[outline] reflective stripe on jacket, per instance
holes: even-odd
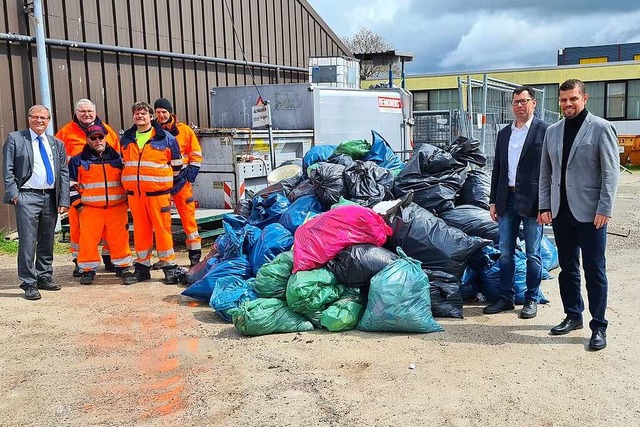
[[[183,166],[175,180],[174,187],[171,192],[175,194],[183,188],[186,182],[194,182],[201,166],[202,158],[202,152],[200,144],[194,132],[191,127],[183,123],[177,122],[176,127],[177,133],[174,135],[178,143],[182,157]]]
[[[78,207],[82,205],[104,208],[117,205],[126,201],[126,192],[121,182],[121,176],[123,168],[122,160],[119,155],[114,149],[107,145],[104,151],[100,157],[90,147],[86,146],[81,153],[71,158],[69,164],[70,182],[77,182],[77,192],[72,198],[72,206]]]
[[[183,164],[178,144],[175,138],[170,134],[164,131],[156,122],[152,121],[152,136],[140,150],[134,137],[137,129],[135,125],[125,132],[121,140],[121,148],[124,165],[122,176],[122,182],[125,189],[136,195],[144,195],[148,193],[155,193],[172,190],[175,175],[177,176]]]

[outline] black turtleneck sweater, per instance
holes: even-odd
[[[568,207],[566,191],[566,183],[565,179],[566,175],[566,171],[569,155],[575,141],[576,136],[584,121],[588,113],[587,109],[583,109],[577,116],[571,119],[567,118],[565,120],[565,124],[563,140],[561,175],[561,184],[560,188],[561,192],[560,207],[561,210]]]

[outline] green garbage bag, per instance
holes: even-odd
[[[276,298],[284,300],[288,281],[292,271],[293,265],[293,255],[292,251],[287,251],[279,254],[271,262],[263,264],[257,272],[255,282],[253,286],[259,297],[266,298]]]
[[[332,205],[330,209],[333,209],[340,206],[347,205],[359,205],[359,204],[353,201],[347,199],[342,196],[340,196],[339,201],[336,203]]]
[[[356,327],[360,330],[367,331],[420,332],[436,332],[444,330],[433,318],[431,310],[430,288],[428,278],[422,269],[420,262],[407,256],[401,248],[397,246],[397,252],[400,258],[394,261],[378,273],[371,279],[367,306],[362,318]]]
[[[350,140],[343,142],[336,147],[334,153],[347,154],[355,160],[360,160],[364,158],[368,154],[371,149],[371,145],[365,140],[359,139],[354,140]]]
[[[366,303],[366,299],[360,289],[347,287],[340,299],[332,304],[322,312],[321,321],[321,325],[332,332],[343,331],[353,329],[357,324],[364,310]]]
[[[334,275],[328,269],[324,268],[298,272],[290,276],[287,286],[286,295],[286,300],[288,305],[293,311],[301,314],[306,318],[311,321],[314,326],[320,327],[322,312],[331,304],[339,299],[345,288],[343,285],[339,285]]]
[[[301,332],[313,330],[314,326],[301,315],[293,312],[284,301],[273,298],[260,298],[250,301],[246,301],[237,308],[234,308],[228,311],[236,328],[244,335],[253,336],[264,335],[274,333],[278,333]]]

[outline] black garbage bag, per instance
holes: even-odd
[[[395,197],[400,198],[406,196],[409,192],[413,192],[413,201],[418,205],[434,213],[439,214],[454,208],[455,204],[456,195],[460,189],[466,173],[465,169],[461,169],[441,173],[437,175],[406,175],[397,177],[393,191]]]
[[[490,240],[469,236],[460,230],[449,226],[441,219],[436,217],[428,211],[414,203],[400,209],[391,219],[389,223],[393,230],[393,235],[388,239],[387,246],[393,248],[399,245],[409,257],[419,260],[422,264],[423,268],[448,272],[460,278],[466,266],[468,257],[478,249],[491,244]]]
[[[434,175],[442,172],[464,168],[466,165],[459,162],[448,152],[430,144],[423,144],[416,148],[399,176],[407,174]]]
[[[337,257],[327,263],[327,267],[334,275],[339,283],[352,287],[364,288],[368,288],[372,277],[395,260],[399,258],[394,252],[384,248],[369,244],[356,244],[349,247],[339,253]]]
[[[395,196],[399,198],[404,196],[411,190],[414,194],[413,199],[416,204],[432,212],[439,214],[454,207],[456,196],[465,180],[466,176],[466,166],[458,162],[447,152],[429,144],[423,144],[415,151],[405,167],[396,177],[393,192]]]
[[[461,230],[469,236],[475,236],[491,240],[495,243],[499,243],[499,234],[498,223],[492,220],[489,211],[473,205],[462,205],[440,214],[440,218],[444,220],[449,226],[457,228]]]
[[[372,162],[364,162],[359,160],[353,162],[345,168],[343,173],[344,185],[347,196],[347,198],[364,206],[370,207],[383,200],[391,198],[391,192],[394,182],[394,177],[388,169],[378,166]]]
[[[431,299],[431,309],[434,317],[463,318],[463,300],[460,289],[461,283],[457,277],[446,272],[433,270],[424,270],[429,279]]]
[[[490,176],[484,170],[476,169],[468,172],[455,203],[457,205],[473,205],[484,209],[489,210],[489,205],[491,181]]]
[[[312,182],[308,179],[304,179],[297,184],[287,195],[288,199],[293,203],[295,201],[299,198],[306,195],[315,195],[315,189]]]
[[[480,142],[476,139],[470,139],[463,136],[459,136],[447,147],[447,151],[458,161],[466,165],[469,164],[473,164],[484,168],[487,159],[480,147]]]
[[[339,164],[345,166],[345,167],[353,163],[354,159],[350,156],[351,155],[335,152],[327,159],[327,162],[335,164]]]
[[[309,177],[314,187],[315,193],[318,198],[321,202],[325,209],[330,209],[331,206],[339,201],[341,196],[345,196],[345,191],[343,179],[343,173],[345,166],[341,165],[323,162],[317,164],[317,166],[309,171]]]
[[[247,219],[250,217],[253,205],[252,201],[248,199],[242,199],[237,202],[235,207],[234,210],[234,214],[240,215],[241,216]]]

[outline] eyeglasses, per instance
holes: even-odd
[[[105,136],[103,135],[98,135],[96,136],[92,136],[88,138],[92,141],[100,140],[104,140]]]
[[[523,106],[527,104],[534,99],[528,98],[527,99],[513,100],[511,104],[513,105],[511,106],[519,106],[517,105]]]
[[[49,117],[41,116],[29,116],[29,118],[35,121],[48,121],[49,119]]]
[[[77,113],[82,114],[91,114],[96,112],[93,110],[77,110]]]

